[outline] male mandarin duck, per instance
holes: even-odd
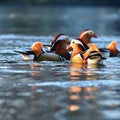
[[[67,48],[68,50],[72,50],[70,49],[74,50],[72,51],[71,60],[70,58],[71,62],[79,63],[84,64],[82,63],[89,64],[98,64],[102,63],[102,60],[106,58],[103,58],[98,48],[95,44],[91,43],[88,44],[89,48],[89,49],[83,52],[81,44],[81,41],[77,40],[78,39],[73,39],[70,44]]]
[[[32,44],[34,45],[31,46],[31,49],[34,53],[34,61],[61,61],[65,60],[65,58],[55,53],[51,52],[46,52],[43,47],[43,44],[40,42],[36,42]]]
[[[34,60],[41,61],[45,60],[50,61],[59,61],[70,60],[71,55],[70,54],[66,48],[67,44],[71,43],[70,42],[70,41],[67,35],[65,34],[60,34],[56,35],[52,41],[51,47],[49,52],[48,50],[47,52],[46,52],[43,47],[42,43],[38,42],[35,42],[32,46],[31,48],[35,55]]]
[[[44,49],[44,45],[40,42],[37,42],[33,43],[32,47],[31,45],[31,51],[22,52],[18,51],[15,51],[21,54],[24,60],[29,60],[29,55],[32,55],[30,54],[34,55],[34,60],[39,61],[45,61],[43,60],[52,61],[70,60],[71,55],[70,54],[67,50],[66,47],[68,43],[69,45],[70,41],[67,35],[65,34],[59,34],[57,35],[56,35],[52,41],[51,46],[49,51]]]
[[[80,40],[83,44],[86,49],[86,51],[89,47],[88,48],[88,43],[92,43],[91,39],[92,37],[97,38],[97,37],[94,32],[95,31],[93,31],[89,29],[87,29],[83,30],[80,34],[79,39],[80,37]],[[103,53],[110,52],[109,58],[110,57],[120,57],[120,52],[117,48],[116,45],[117,47],[117,42],[116,41],[112,41],[106,48],[99,48],[99,51]]]
[[[88,43],[92,43],[91,39],[92,37],[97,38],[96,34],[94,33],[95,32],[89,29],[86,29],[84,30],[80,33],[79,40],[82,42],[83,50],[86,49],[86,50],[90,48],[89,47]],[[99,48],[99,51],[105,55],[106,52],[110,52],[110,55],[108,56],[113,57],[118,56],[119,50],[118,51],[116,47],[117,43],[118,42],[114,41],[110,43],[107,47],[108,48]]]

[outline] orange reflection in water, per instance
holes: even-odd
[[[31,76],[36,77],[42,76],[41,75],[40,70],[41,66],[38,64],[31,64],[30,67],[32,71],[31,72]]]
[[[99,65],[85,65],[77,63],[71,63],[70,68],[70,78],[72,81],[81,80],[97,80],[97,78],[99,74],[96,73],[98,72],[94,71],[101,66]]]
[[[72,104],[68,106],[69,111],[76,111],[80,109],[80,106],[76,105],[72,105]]]
[[[69,92],[72,93],[77,93],[82,91],[83,90],[79,87],[75,86],[70,86],[69,88]]]
[[[76,100],[80,99],[80,96],[78,95],[70,95],[70,100]]]
[[[68,89],[68,90],[70,94],[69,98],[71,102],[74,101],[79,101],[80,100],[80,96],[79,93],[83,90],[79,87],[75,86],[70,86]],[[74,112],[72,111],[76,111],[80,109],[80,105],[76,103],[77,104],[71,104],[73,103],[69,104],[67,109],[69,109],[67,110]]]
[[[81,64],[76,63],[72,63],[70,67],[70,78],[73,82],[74,81],[78,80],[79,76],[81,76],[83,73],[81,71],[83,67],[83,65]]]
[[[71,86],[68,88],[68,92],[71,94],[69,94],[69,98],[71,105],[70,103],[67,107],[68,110],[72,112],[75,111],[82,109],[82,108],[80,107],[84,105],[79,102],[81,101],[85,101],[83,100],[87,101],[91,100],[96,99],[96,95],[93,93],[96,92],[100,89],[96,87],[83,87],[75,86]],[[93,105],[91,105],[91,107],[96,107]],[[74,101],[74,105],[73,103]]]

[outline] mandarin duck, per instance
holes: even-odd
[[[73,62],[83,64],[83,63],[88,64],[98,64],[102,63],[102,60],[105,59],[101,54],[98,48],[95,44],[91,43],[88,44],[89,49],[85,51],[83,51],[81,45],[81,41],[77,40],[78,39],[73,39],[70,44],[67,48],[69,50],[73,50],[72,52],[70,61]]]
[[[32,60],[39,61],[45,61],[43,60],[53,61],[70,60],[71,55],[70,54],[67,50],[66,47],[68,43],[69,45],[70,41],[67,35],[65,34],[60,34],[56,35],[52,41],[52,44],[48,46],[50,46],[50,50],[47,49],[46,51],[42,42],[37,42],[33,43],[32,47],[31,45],[31,49],[32,50],[23,52],[19,51],[14,51],[17,52],[22,56],[24,60],[30,60],[29,54],[30,55],[34,55],[34,59]]]
[[[46,52],[43,47],[43,44],[40,42],[36,42],[32,44],[34,45],[31,46],[31,49],[34,53],[34,61],[64,61],[65,59],[65,58],[55,53],[51,52]]]

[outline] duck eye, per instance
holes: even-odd
[[[72,43],[74,44],[74,40]]]
[[[90,35],[94,34],[94,32],[90,30],[89,33]]]
[[[90,34],[92,34],[91,30],[89,33]]]

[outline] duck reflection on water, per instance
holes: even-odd
[[[70,77],[71,75],[70,79],[73,81],[82,80],[97,80],[98,76],[99,78],[99,73],[96,72],[96,70],[101,68],[105,66],[102,64],[103,65],[99,64],[94,64],[84,65],[77,63],[71,63],[70,68]]]

